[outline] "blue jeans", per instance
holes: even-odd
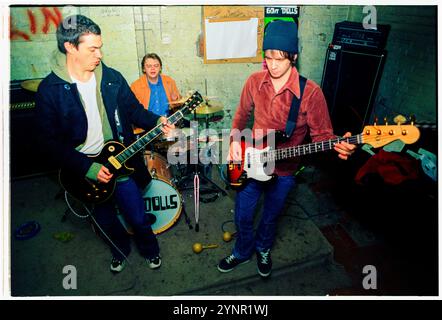
[[[148,215],[145,214],[145,204],[140,190],[133,179],[129,178],[128,180],[116,183],[116,185],[113,196],[113,201],[109,201],[95,206],[94,215],[97,222],[107,235],[123,254],[127,257],[131,251],[130,240],[130,236],[117,217],[116,204],[120,212],[133,229],[135,242],[142,256],[146,258],[153,258],[159,254],[159,246],[155,235],[152,230]],[[125,257],[109,242],[110,248],[113,256],[121,261]],[[105,242],[108,242],[105,236]]]
[[[235,206],[235,223],[237,232],[235,245],[233,251],[233,255],[240,259],[247,259],[252,255],[254,251],[264,251],[272,247],[276,232],[276,225],[277,219],[283,208],[288,192],[292,189],[295,184],[295,180],[294,176],[280,176],[275,181],[269,182],[261,182],[254,180],[250,180],[244,188],[237,192]],[[262,216],[255,234],[254,233],[254,219],[256,206],[262,193],[264,193],[264,204]]]

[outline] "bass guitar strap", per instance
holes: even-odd
[[[300,92],[300,96],[299,100],[294,94],[291,105],[287,121],[285,133],[287,138],[290,138],[293,133],[296,126],[296,121],[298,116],[299,110],[303,95],[303,93],[306,83],[307,79],[299,74]]]

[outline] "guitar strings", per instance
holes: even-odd
[[[259,160],[261,162],[269,161],[276,160],[272,158],[277,158],[277,155],[281,155],[285,153],[291,154],[291,150],[297,149],[301,150],[300,147],[304,147],[304,155],[306,147],[309,151],[312,148],[310,147],[320,142],[312,143],[306,145],[302,145],[280,149],[274,149],[269,152],[273,152],[273,157],[271,155],[269,159],[261,152],[255,153],[250,153],[250,160],[255,162]],[[353,142],[359,144],[361,143],[359,138],[363,138],[364,142],[369,144],[370,141],[377,142],[380,137],[379,135],[367,135],[361,132],[361,134],[342,139],[341,141],[345,141],[351,143]],[[328,143],[335,142],[339,143],[340,138],[336,139],[327,141]],[[392,137],[388,134],[383,134],[388,137]],[[296,155],[296,150],[293,154]],[[321,151],[328,151],[323,149]]]
[[[310,150],[314,144],[315,145],[322,142],[317,142],[308,144],[304,145],[300,145],[281,149],[273,149],[266,153],[273,154],[273,156],[264,156],[262,151],[258,152],[253,152],[249,153],[250,157],[248,158],[253,162],[265,162],[273,160],[279,160],[277,159],[273,159],[271,158],[277,158],[278,153],[280,155],[286,153],[290,155],[292,152],[289,150],[294,150],[293,155],[296,155],[296,150],[299,149],[299,155],[303,155],[300,152],[302,146],[304,149],[304,155],[306,149]],[[334,142],[338,143],[342,141],[358,143],[359,142],[359,138],[362,134],[345,138],[331,139],[327,141],[321,141],[330,144],[329,147],[331,149],[325,149],[323,148],[316,151],[326,151],[331,150],[332,147],[331,143]]]
[[[139,150],[157,138],[162,134],[161,128],[165,125],[161,123],[159,124],[130,145],[121,152],[114,157],[119,158],[124,157],[119,162],[125,162],[136,153],[132,150],[134,146]],[[190,108],[190,105],[195,102],[190,101],[186,101],[185,106],[168,117],[166,120],[173,124],[185,117],[182,111],[186,108]],[[191,97],[194,101],[198,97],[199,93],[195,92]],[[146,139],[150,142],[145,143],[141,140],[146,140]],[[191,106],[196,108],[195,104]],[[127,151],[131,151],[128,155]],[[198,104],[199,104],[203,101],[201,100]]]

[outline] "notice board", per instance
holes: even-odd
[[[264,7],[252,6],[203,6],[203,13],[204,56],[204,63],[208,64],[221,63],[257,63],[262,62],[262,48],[264,24]]]

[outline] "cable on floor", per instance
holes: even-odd
[[[68,192],[65,191],[65,197],[66,203],[68,207],[74,215],[78,217],[83,219],[88,217],[92,220],[94,224],[111,244],[124,258],[127,262],[131,271],[134,272],[134,270],[130,261],[128,258],[118,247],[110,238],[107,234],[101,227],[85,204],[83,202],[82,204],[84,208],[87,213],[86,215],[81,215],[76,212],[71,205],[68,199]],[[138,281],[138,275],[134,274],[134,278],[132,284],[128,287],[103,294],[106,295],[113,295],[119,293],[125,292],[133,289]]]

